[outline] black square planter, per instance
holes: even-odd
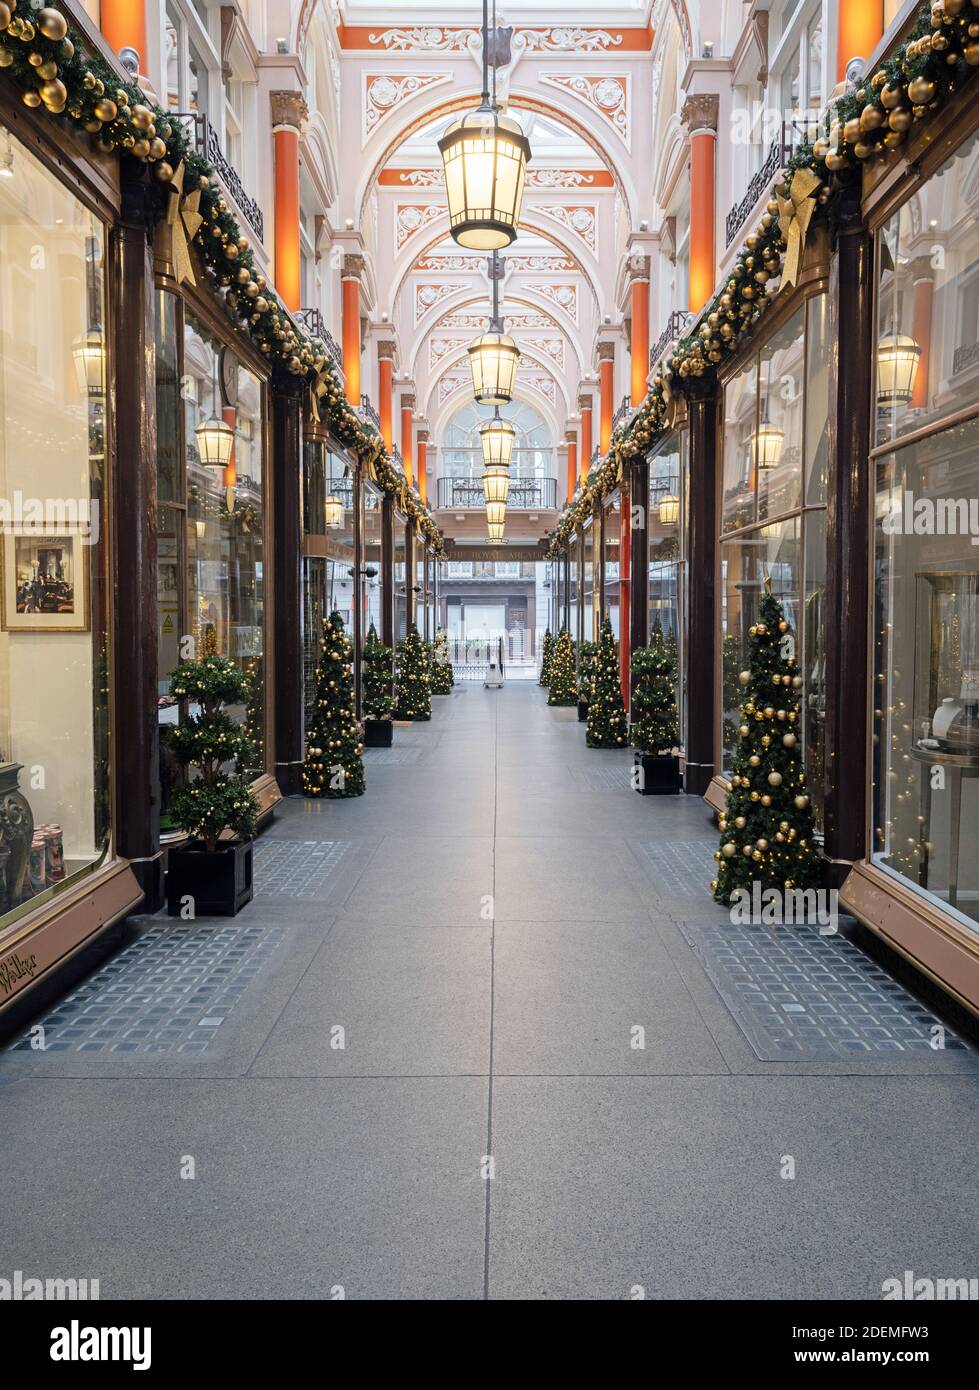
[[[364,724],[364,743],[366,747],[383,748],[391,748],[393,741],[393,721],[389,719],[376,719],[366,718]]]
[[[168,852],[167,891],[168,915],[180,916],[183,899],[193,898],[193,917],[212,916],[233,916],[253,898],[253,841],[224,842],[214,853],[206,852],[201,841],[190,841],[187,846],[172,849]]]
[[[577,712],[578,722],[587,722],[589,707],[589,702],[579,699],[577,703]]]
[[[679,758],[672,754],[660,755],[637,752],[635,756],[635,766],[641,770],[636,789],[641,795],[678,794],[682,785],[679,770]]]

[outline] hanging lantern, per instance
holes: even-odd
[[[760,425],[755,437],[757,465],[759,470],[766,470],[774,468],[778,463],[780,458],[784,439],[784,431],[770,424],[766,418]]]
[[[90,329],[88,332],[75,339],[72,346],[72,354],[80,390],[82,394],[90,397],[101,396],[104,392],[105,368],[105,352],[102,334],[98,329]]]
[[[226,469],[230,462],[235,438],[234,431],[223,419],[213,417],[196,426],[195,433],[200,460],[204,466]]]
[[[497,412],[493,418],[480,426],[480,435],[484,464],[487,469],[497,466],[507,468],[510,464],[515,438],[515,429],[510,421],[502,419]]]
[[[879,405],[906,404],[912,397],[921,349],[912,337],[897,332],[895,327],[878,342],[877,359],[877,399]]]
[[[336,496],[332,495],[325,498],[324,507],[325,527],[332,529],[337,529],[343,525],[344,509],[342,500]]]
[[[488,521],[487,525],[488,531],[488,535],[490,543],[499,544],[503,544],[505,524],[503,521],[497,522],[492,522]]]
[[[474,340],[469,346],[470,361],[475,399],[479,404],[494,405],[508,404],[512,399],[516,369],[520,354],[513,338],[499,330],[492,329]]]
[[[495,525],[503,525],[505,521],[506,509],[506,503],[499,501],[493,501],[487,500],[485,509],[486,511],[487,522],[490,526]]]
[[[495,98],[495,64],[493,100],[490,95],[489,70],[489,27],[488,2],[484,0],[482,32],[482,94],[479,108],[450,123],[438,143],[443,162],[451,234],[456,243],[468,249],[493,251],[509,245],[516,237],[527,165],[531,152],[529,141],[516,120],[499,112]]]
[[[486,503],[507,503],[509,492],[509,472],[507,468],[499,465],[486,468],[482,476],[484,499]]]
[[[661,498],[658,505],[658,518],[661,525],[666,526],[673,526],[678,524],[679,518],[679,509],[680,505],[678,496],[669,493]]]

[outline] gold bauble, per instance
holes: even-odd
[[[854,143],[853,149],[854,155],[863,162],[872,157],[876,151],[876,146],[861,141]]]
[[[37,67],[37,76],[44,81],[51,81],[58,77],[58,67],[56,62],[49,60],[40,63]]]
[[[808,806],[809,802],[808,796],[804,795],[799,795],[794,798],[794,804],[798,810],[803,810]]]
[[[862,111],[859,121],[861,132],[866,134],[878,129],[884,122],[886,118],[884,113],[875,105],[869,105]]]
[[[4,0],[0,0],[0,30],[6,29],[10,22],[12,16],[10,8]]]
[[[131,115],[133,123],[139,130],[146,131],[152,125],[153,119],[153,114],[149,107],[142,104],[132,106]]]
[[[861,130],[859,118],[853,118],[845,122],[843,129],[843,137],[846,142],[852,145],[858,140]]]
[[[832,172],[838,172],[845,168],[847,161],[843,156],[831,151],[825,157],[825,162],[828,169]]]
[[[67,37],[62,43],[61,55],[65,61],[69,61],[74,55],[75,50],[74,45]]]
[[[970,42],[964,49],[964,56],[966,63],[972,66],[979,66],[979,42]]]
[[[911,111],[906,108],[899,108],[891,112],[888,118],[888,124],[891,131],[900,132],[906,132],[911,126],[913,122],[913,116]]]
[[[743,816],[739,816],[735,818],[735,824],[737,828],[744,828],[747,819]]]
[[[887,149],[892,150],[897,148],[903,143],[905,136],[902,132],[890,131],[883,138],[883,144]]]
[[[162,161],[156,165],[155,171],[155,175],[160,182],[167,182],[171,181],[174,175],[173,167],[166,161]]]
[[[784,746],[790,748],[795,746],[797,741],[795,734],[789,732],[783,735],[782,741]]]
[[[751,672],[746,670],[739,673],[739,681],[742,685],[746,685],[750,682],[751,676]]]
[[[751,754],[749,758],[749,764],[754,767],[759,766],[761,760],[759,756],[755,754]]]
[[[760,800],[760,795],[758,791],[752,790],[750,793],[750,800],[755,802]]]
[[[732,842],[728,842],[723,845],[722,850],[724,857],[728,858],[733,857],[736,852],[736,847]]]
[[[813,145],[813,153],[815,158],[820,161],[824,161],[829,151],[829,142],[824,138],[820,138],[815,141]]]
[[[107,98],[98,101],[94,108],[94,113],[103,124],[114,120],[118,113],[118,108],[115,102]]]
[[[22,101],[26,106],[34,108],[38,107],[43,103],[39,93],[33,90],[22,93]]]
[[[11,66],[13,62],[13,54],[8,48],[2,48],[0,51],[0,68],[5,68]]]
[[[763,794],[760,799],[762,805],[768,808],[771,804],[771,797],[767,794]]]
[[[40,67],[45,61],[43,54],[39,52],[32,52],[28,54],[28,63],[35,68]]]
[[[40,91],[41,98],[48,108],[63,108],[67,101],[68,94],[66,86],[59,79],[43,82]]]
[[[935,96],[937,89],[937,84],[923,76],[918,76],[911,81],[908,86],[908,96],[913,105],[921,105],[930,102]]]
[[[155,161],[164,157],[167,152],[167,147],[164,141],[157,137],[150,140],[150,158]]]
[[[58,10],[51,8],[46,8],[39,11],[35,18],[37,26],[45,37],[53,41],[60,41],[66,37],[68,30],[67,22],[62,14]]]
[[[769,846],[767,840],[763,838],[759,838],[757,842],[757,849],[763,852],[767,850]]]
[[[783,779],[782,774],[776,771],[773,771],[768,774],[768,781],[771,786],[777,786],[781,785]]]
[[[881,104],[889,111],[897,108],[901,102],[902,96],[900,88],[886,84],[881,88],[880,95]]]
[[[148,158],[150,149],[150,142],[144,138],[135,140],[130,150],[135,157],[144,160]]]
[[[753,861],[758,862],[763,858],[762,853],[756,849],[752,852],[751,857]]]

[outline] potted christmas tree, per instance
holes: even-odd
[[[440,628],[432,644],[431,659],[431,695],[449,695],[454,685],[454,674],[448,651],[448,640],[446,632]]]
[[[795,659],[789,652],[794,644],[781,605],[771,593],[770,579],[766,578],[759,622],[749,628],[749,668],[738,675],[743,697],[734,765],[724,813],[719,818],[721,845],[714,855],[720,866],[711,887],[717,902],[730,904],[740,889],[751,895],[754,882],[760,883],[760,891],[804,890],[818,885],[819,860],[813,844],[814,824],[801,753],[799,712],[802,682]]]
[[[659,621],[654,624],[651,645],[637,649],[630,660],[633,679],[631,740],[637,751],[635,761],[638,772],[636,789],[642,794],[675,794],[680,790],[679,759],[675,749],[679,736],[679,722],[674,690],[676,664],[670,648],[664,643]]]
[[[364,646],[362,660],[364,724],[364,744],[369,747],[388,747],[392,746],[394,699],[392,693],[392,649],[379,640],[374,623],[371,622]]]
[[[595,668],[595,662],[599,649],[599,644],[583,640],[578,647],[578,689],[577,712],[579,722],[587,722],[589,705],[592,695],[592,685]]]
[[[363,795],[365,787],[360,726],[357,720],[351,660],[352,647],[346,636],[342,616],[335,610],[328,619],[323,619],[323,635],[320,659],[315,672],[316,696],[307,731],[305,760],[302,777],[305,796],[338,799]]]
[[[611,748],[624,747],[628,740],[628,729],[620,682],[618,651],[610,620],[606,617],[602,624],[600,641],[595,655],[587,720],[586,744],[594,748]]]
[[[431,717],[430,679],[427,656],[416,625],[412,622],[405,638],[399,643],[396,688],[396,716],[399,720],[416,721],[428,721]]]
[[[555,643],[551,660],[548,701],[548,706],[575,706],[577,699],[577,686],[575,669],[574,645],[566,628],[562,628]]]
[[[170,677],[170,694],[186,704],[184,718],[170,732],[169,747],[177,763],[197,773],[173,792],[169,813],[171,822],[190,836],[189,842],[168,852],[167,891],[169,916],[235,915],[252,897],[252,843],[258,808],[247,779],[237,768],[255,757],[255,750],[245,730],[233,721],[225,706],[247,704],[249,685],[240,667],[228,658],[211,654],[201,659],[180,662]]]
[[[539,685],[545,688],[549,685],[551,664],[554,646],[554,639],[549,628],[545,632],[543,640],[541,669],[539,679]]]

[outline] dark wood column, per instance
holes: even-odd
[[[145,184],[137,181],[124,185],[122,217],[112,233],[116,451],[112,480],[114,555],[113,641],[115,681],[112,729],[115,759],[115,845],[119,854],[129,860],[145,895],[144,912],[156,911],[163,902],[163,864],[159,837],[160,799],[158,718],[157,495],[155,323],[156,312],[151,231],[153,221]]]
[[[303,667],[303,603],[302,444],[301,389],[294,378],[274,377],[271,392],[272,411],[273,549],[272,576],[273,676],[275,775],[283,795],[301,795],[304,754]]]
[[[714,776],[716,667],[719,659],[716,623],[716,599],[717,383],[711,379],[688,378],[684,389],[688,404],[690,468],[688,540],[688,600],[686,620],[687,690],[686,749],[684,791],[703,796]]]
[[[826,620],[825,813],[825,849],[832,886],[841,884],[853,862],[866,854],[867,779],[868,775],[866,721],[868,690],[867,617],[870,602],[868,556],[872,511],[873,482],[868,459],[872,409],[874,340],[873,309],[873,243],[861,220],[858,188],[843,194],[829,284],[830,342],[837,346],[831,364],[828,436]]]
[[[362,680],[361,661],[365,634],[363,628],[364,595],[366,591],[364,548],[364,482],[358,466],[354,472],[352,482],[354,503],[353,508],[354,527],[353,630],[351,637],[353,648],[353,666],[356,712],[359,718],[362,712]]]
[[[385,495],[382,502],[382,526],[381,591],[382,595],[381,630],[380,636],[383,643],[392,648],[394,647],[394,522],[393,502],[390,496]]]
[[[412,525],[405,523],[404,529],[405,535],[405,588],[406,610],[406,631],[416,619],[416,596],[414,592],[414,586],[416,582],[415,565],[416,539]],[[402,524],[395,520],[396,525]]]
[[[631,549],[631,585],[629,621],[630,627],[630,651],[634,653],[648,642],[647,624],[648,618],[648,546],[649,466],[648,459],[644,458],[631,466],[631,493],[630,504],[632,508]]]

